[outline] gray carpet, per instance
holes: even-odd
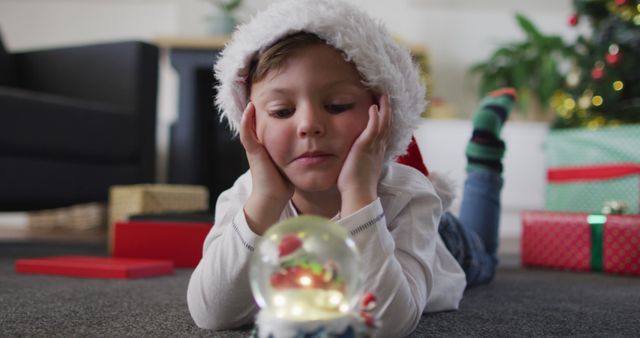
[[[218,337],[246,337],[251,328],[233,331],[213,332],[199,329],[193,324],[187,309],[185,296],[190,269],[179,269],[171,276],[133,280],[108,280],[15,274],[14,259],[47,255],[76,254],[105,255],[104,248],[88,246],[66,246],[0,243],[0,336],[15,337],[29,336],[46,337],[186,337],[195,336]],[[610,337],[640,337],[640,277],[625,277],[594,273],[580,273],[518,268],[516,259],[506,259],[493,284],[467,290],[459,311],[424,315],[418,328],[410,337],[529,337],[552,336]]]

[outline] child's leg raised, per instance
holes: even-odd
[[[468,287],[485,284],[493,279],[498,261],[497,256],[499,223],[500,219],[500,193],[503,185],[502,172],[502,159],[505,149],[504,143],[500,138],[500,133],[515,100],[515,91],[511,89],[503,89],[492,93],[482,101],[480,109],[474,113],[473,120],[474,131],[466,150],[468,164],[460,214],[457,218],[449,212],[444,213],[439,223],[439,234],[454,257],[465,271]]]
[[[480,104],[480,108],[473,114],[473,134],[466,148],[467,164],[467,178],[465,182],[459,219],[464,228],[477,236],[471,235],[471,251],[481,251],[475,253],[475,260],[476,266],[471,266],[467,272],[469,284],[483,284],[493,279],[497,262],[498,241],[500,221],[500,193],[503,185],[502,172],[502,160],[505,150],[505,145],[500,136],[503,126],[513,106],[516,96],[515,91],[511,88],[498,90],[489,94]],[[479,240],[483,244],[473,245]]]
[[[502,89],[491,93],[482,101],[479,109],[474,114],[472,119],[474,131],[466,149],[466,154],[468,161],[467,172],[459,218],[462,224],[468,229],[476,233],[482,241],[488,254],[495,257],[498,247],[498,237],[500,217],[500,193],[503,185],[502,174],[502,159],[505,152],[505,145],[500,136],[501,131],[515,100],[515,91],[511,89]]]

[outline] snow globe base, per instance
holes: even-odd
[[[259,311],[256,322],[256,327],[251,337],[254,338],[367,338],[371,337],[371,328],[366,326],[363,322],[360,317],[354,314],[346,314],[329,318],[302,320],[293,320],[282,318],[266,309]]]

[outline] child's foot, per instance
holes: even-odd
[[[500,134],[503,126],[506,121],[516,99],[516,91],[512,88],[502,88],[488,94],[481,102],[479,110],[474,113],[472,120],[474,129],[471,139],[466,148],[466,154],[468,161],[467,168],[467,172],[478,170],[492,171],[498,173],[502,173],[502,160],[505,150],[505,144],[500,138]]]

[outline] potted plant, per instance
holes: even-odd
[[[243,0],[207,0],[210,2],[218,9],[218,13],[214,15],[210,18],[210,30],[211,34],[216,35],[227,35],[231,33],[234,29],[237,23],[236,19],[233,14],[234,10],[236,10],[241,4]]]
[[[550,119],[553,115],[550,103],[555,92],[562,87],[566,75],[562,70],[567,61],[575,55],[574,49],[570,46],[565,44],[559,36],[543,34],[531,21],[521,14],[517,14],[516,19],[519,26],[525,34],[524,40],[506,43],[493,52],[489,59],[483,62],[475,64],[471,69],[472,73],[480,75],[480,97],[493,90],[503,87],[514,87],[518,92],[518,110],[531,112],[532,119]]]

